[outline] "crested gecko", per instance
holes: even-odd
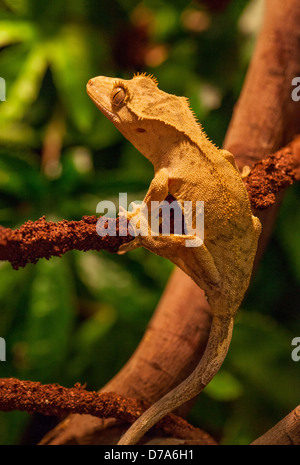
[[[159,89],[155,77],[139,74],[128,80],[99,76],[90,80],[87,85],[87,93],[97,107],[134,146],[154,165],[154,176],[143,202],[151,213],[151,201],[161,202],[170,194],[181,204],[188,200],[193,202],[193,214],[196,201],[204,201],[204,239],[191,247],[187,246],[186,240],[197,240],[196,235],[153,235],[148,221],[143,221],[142,208],[137,208],[132,212],[121,212],[128,219],[139,218],[141,227],[148,229],[128,243],[121,246],[118,252],[123,253],[141,246],[154,253],[169,259],[191,277],[198,286],[204,290],[213,315],[209,338],[204,354],[193,372],[181,383],[155,403],[127,430],[118,444],[135,444],[155,424],[168,413],[200,393],[218,371],[227,353],[232,335],[234,319],[249,284],[261,226],[259,220],[252,214],[248,195],[233,156],[230,152],[216,147],[208,138],[190,108],[188,99],[169,94]]]

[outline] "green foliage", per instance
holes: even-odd
[[[241,88],[252,49],[255,31],[245,32],[243,24],[247,23],[247,2],[231,2],[223,12],[212,14],[199,2],[156,0],[73,1],[1,0],[0,5],[0,74],[6,81],[6,102],[0,102],[0,225],[14,228],[45,215],[47,220],[79,219],[84,215],[95,214],[97,202],[104,199],[118,200],[118,192],[127,192],[129,201],[143,198],[152,176],[152,167],[116,130],[98,111],[85,93],[86,82],[93,76],[108,75],[129,78],[135,71],[146,71],[156,76],[164,90],[189,97],[192,106],[211,139],[221,146],[237,97]],[[87,383],[88,389],[96,389],[107,382],[129,358],[139,341],[163,290],[172,268],[170,263],[142,249],[123,257],[91,252],[70,252],[60,259],[40,260],[38,264],[16,271],[7,263],[0,264],[0,335],[7,341],[7,362],[0,365],[0,376],[60,383],[68,387],[77,382]],[[299,237],[299,186],[294,186],[289,192],[282,207],[275,233],[247,298],[235,329],[233,343],[223,368],[200,398],[191,415],[192,421],[211,432],[224,443],[248,443],[296,406],[299,387],[299,368],[291,359],[291,340],[300,333],[296,303],[299,299],[300,261]],[[0,413],[0,444],[17,444],[28,426],[28,415],[17,412]]]

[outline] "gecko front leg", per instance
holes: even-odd
[[[132,228],[130,232],[134,232],[137,228],[139,230],[139,234],[133,240],[126,244],[121,245],[117,253],[121,255],[127,252],[143,246],[143,237],[151,235],[151,227],[149,222],[151,214],[151,202],[154,201],[162,202],[168,195],[168,184],[169,178],[167,169],[164,168],[158,171],[157,171],[151,183],[147,193],[141,206],[134,204],[134,212],[129,212],[123,209],[120,209],[119,216],[124,215],[131,223]]]

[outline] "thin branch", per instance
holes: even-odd
[[[14,269],[25,266],[29,263],[35,263],[41,258],[49,259],[52,255],[60,257],[65,253],[71,250],[79,250],[83,251],[94,250],[107,250],[112,253],[116,252],[121,244],[133,239],[125,230],[124,235],[120,235],[119,224],[118,217],[116,220],[116,236],[106,236],[102,237],[97,234],[96,225],[98,220],[96,216],[85,216],[79,221],[71,221],[63,220],[56,223],[51,221],[47,222],[44,216],[36,221],[29,221],[23,224],[19,229],[13,230],[9,228],[0,227],[0,260],[5,260],[10,261]],[[107,218],[107,224],[114,219]]]
[[[100,394],[94,391],[88,391],[82,386],[78,384],[71,388],[66,388],[56,384],[42,384],[38,382],[27,381],[23,381],[13,378],[2,378],[0,381],[0,410],[5,411],[17,410],[32,413],[39,413],[45,415],[57,416],[61,417],[71,413],[88,414],[101,418],[108,418],[112,417],[121,422],[127,423],[133,423],[142,413],[148,406],[144,403],[140,401],[110,392]],[[216,444],[214,440],[206,433],[199,429],[194,427],[180,417],[170,414],[158,423],[153,430],[175,438],[202,441],[202,444]]]
[[[116,236],[108,236],[101,237],[97,234],[96,225],[98,220],[96,216],[85,216],[79,221],[72,221],[62,220],[57,223],[49,222],[43,217],[34,222],[28,221],[18,229],[14,230],[0,226],[0,260],[9,260],[15,270],[29,263],[35,263],[41,258],[48,259],[52,256],[60,256],[71,250],[107,250],[112,253],[116,252],[121,244],[132,240],[134,238],[125,230],[119,230],[119,220],[116,218]],[[248,191],[251,203],[255,209],[265,209],[275,203],[275,194],[295,181],[300,179],[300,135],[291,144],[265,159],[255,164],[249,175],[245,178],[245,184]],[[107,217],[107,227],[114,220]]]
[[[260,437],[251,443],[251,445],[300,445],[300,404],[291,412],[284,418],[279,422],[272,428]]]

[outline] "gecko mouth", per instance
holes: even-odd
[[[105,116],[114,123],[116,123],[120,122],[120,119],[117,114],[114,113],[107,109],[107,108],[104,103],[100,101],[103,100],[103,96],[99,89],[96,88],[93,84],[92,80],[91,80],[87,83],[87,87],[86,87],[88,95],[97,107],[104,115]]]

